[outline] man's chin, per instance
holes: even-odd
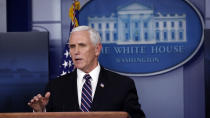
[[[79,65],[75,65],[76,68],[82,70],[83,67]]]

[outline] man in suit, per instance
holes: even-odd
[[[47,91],[44,97],[39,94],[32,99],[28,104],[36,112],[50,111],[54,112],[63,111],[81,111],[85,112],[94,111],[125,111],[129,113],[132,118],[144,118],[145,116],[143,111],[141,110],[134,81],[126,76],[123,76],[105,69],[99,64],[98,59],[102,46],[99,33],[93,29],[87,26],[79,26],[72,30],[69,42],[70,49],[70,53],[74,64],[76,68],[74,71],[69,74],[62,76],[50,81],[47,86]]]

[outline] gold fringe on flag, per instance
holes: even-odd
[[[71,6],[69,10],[69,16],[71,20],[72,24],[74,24],[74,28],[75,27],[79,26],[78,21],[75,15],[75,11],[79,11],[80,9],[80,2],[77,0],[73,0],[73,4]]]

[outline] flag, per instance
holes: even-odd
[[[62,63],[60,66],[59,71],[59,75],[57,76],[62,76],[73,71],[74,69],[74,65],[72,59],[70,55],[69,48],[69,38],[68,41],[65,43],[64,48],[63,54]],[[71,21],[70,26],[69,35],[68,39],[70,36],[71,30],[75,27],[79,26],[79,18],[80,2],[77,0],[73,0],[73,2],[69,10],[69,16]]]

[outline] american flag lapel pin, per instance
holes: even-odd
[[[100,85],[101,88],[104,88],[104,84],[102,82]]]

